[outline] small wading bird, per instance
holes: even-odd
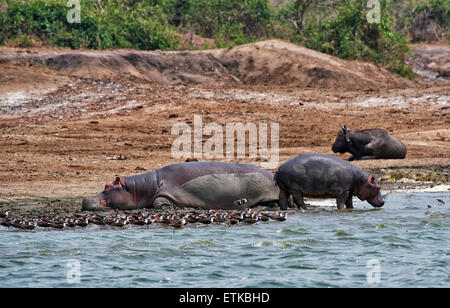
[[[29,220],[23,221],[21,227],[22,229],[31,230],[36,228],[37,224],[37,223],[36,219],[32,219],[34,220]]]
[[[278,221],[285,221],[287,218],[288,213],[286,212],[282,213],[284,212],[279,212],[278,215],[272,215],[273,219],[277,220]]]
[[[176,228],[180,228],[186,224],[186,222],[185,218],[180,218],[182,219],[176,219],[172,220],[169,224],[169,226]]]
[[[10,209],[7,209],[4,213],[0,213],[0,218],[7,218],[11,213]]]
[[[102,216],[98,214],[81,214],[77,213],[72,217],[62,217],[56,216],[52,218],[46,217],[38,217],[31,219],[27,217],[18,218],[16,217],[12,218],[10,210],[5,211],[3,219],[0,222],[2,226],[28,230],[36,229],[37,227],[44,228],[53,228],[58,229],[86,227],[91,224],[100,225],[109,225],[117,227],[123,227],[130,225],[146,226],[155,223],[161,223],[173,228],[181,228],[185,225],[199,223],[208,225],[224,223],[230,226],[241,223],[254,224],[260,222],[266,222],[270,220],[284,221],[287,217],[287,212],[272,213],[255,211],[252,208],[242,212],[235,211],[231,212],[225,211],[209,210],[202,213],[193,211],[183,213],[167,214],[145,214],[141,212],[133,215],[126,215],[122,213],[114,215]]]
[[[51,227],[53,228],[62,229],[66,228],[67,224],[65,219],[61,219],[56,217],[51,221]]]

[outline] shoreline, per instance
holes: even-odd
[[[0,200],[0,212],[3,213],[8,209],[12,211],[12,217],[16,218],[26,216],[32,218],[50,216],[58,216],[62,217],[94,213],[98,213],[102,215],[107,215],[121,213],[129,214],[144,213],[169,214],[180,213],[184,213],[192,211],[207,211],[203,209],[193,208],[178,208],[152,209],[118,210],[108,209],[101,211],[81,211],[81,202],[84,197],[78,196],[79,197],[29,198],[4,200]],[[438,192],[450,192],[450,184],[434,184],[431,182],[388,182],[381,183],[383,196],[394,194],[409,193]],[[313,208],[320,207],[335,207],[335,199],[331,198],[325,199],[321,199],[305,198],[306,202]],[[273,206],[260,206],[253,208],[259,211],[279,211],[278,207],[273,204]],[[297,207],[290,207],[287,211],[297,211]],[[238,210],[232,210],[229,212],[235,212]],[[225,210],[217,210],[219,212]]]

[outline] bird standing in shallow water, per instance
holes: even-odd
[[[22,223],[21,228],[23,229],[30,230],[35,229],[37,225],[37,221],[35,219],[33,220],[26,220]]]
[[[11,212],[8,208],[4,213],[0,213],[0,218],[7,218],[11,213]]]
[[[45,218],[40,218],[42,219],[38,219],[38,226],[41,227],[48,228],[52,226],[51,221],[50,223],[49,219]]]
[[[89,220],[87,216],[84,220],[80,219],[76,221],[76,225],[83,227],[86,227],[88,225],[89,221]]]
[[[278,221],[285,221],[287,218],[287,212],[281,213],[283,212],[279,212],[278,216],[276,215],[274,215],[274,219]]]
[[[108,216],[101,216],[95,213],[87,214],[76,213],[72,216],[63,217],[57,216],[52,218],[48,217],[38,217],[31,219],[28,217],[15,218],[11,217],[10,211],[5,212],[4,215],[8,215],[9,218],[0,219],[1,226],[32,230],[38,227],[45,228],[65,229],[67,227],[75,227],[77,226],[84,227],[91,223],[101,225],[107,224],[118,227],[123,227],[130,224],[143,226],[158,222],[167,224],[174,228],[180,228],[189,223],[216,224],[225,223],[228,225],[235,225],[241,222],[252,224],[257,223],[260,221],[266,222],[270,219],[280,221],[286,220],[288,213],[286,212],[270,213],[257,211],[253,209],[248,209],[242,212],[234,210],[234,211],[209,210],[201,211],[178,212],[169,214],[151,214],[140,212],[136,214],[127,215],[120,213]]]
[[[261,217],[260,213],[255,212],[255,211],[252,210],[248,212],[245,218],[244,216],[244,222],[252,224],[257,222],[260,221],[260,217]]]
[[[129,220],[127,217],[126,219],[120,218],[116,218],[114,222],[114,223],[111,224],[111,225],[119,227],[124,227],[129,221]]]
[[[64,229],[67,225],[66,221],[62,220],[58,220],[55,218],[52,220],[51,227],[59,229]]]
[[[169,226],[176,228],[180,228],[186,224],[186,222],[185,218],[181,218],[183,219],[176,219],[171,221],[173,222],[169,223]]]

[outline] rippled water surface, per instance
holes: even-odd
[[[450,287],[450,192],[435,192],[431,193],[395,194],[387,196],[385,207],[377,211],[366,203],[355,202],[355,211],[339,211],[330,208],[309,210],[305,213],[297,212],[288,217],[287,221],[234,226],[217,225],[189,227],[177,231],[159,226],[145,228],[131,227],[123,230],[101,229],[97,226],[65,231],[9,231],[5,228],[0,228],[0,287],[242,287],[360,287],[371,286],[394,287]],[[75,268],[68,267],[72,259],[80,265],[80,283],[76,282]],[[379,284],[367,282],[372,281],[379,279]],[[440,203],[435,199],[442,199],[446,204]],[[378,263],[380,276],[376,275]]]

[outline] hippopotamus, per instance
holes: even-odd
[[[348,152],[353,155],[349,158],[349,161],[367,159],[403,159],[406,155],[406,147],[398,138],[389,135],[386,130],[380,129],[370,129],[355,131],[349,131],[345,125],[342,125],[340,130],[332,147],[332,152],[337,153],[338,152],[342,154]]]
[[[280,189],[279,202],[281,210],[287,209],[288,203],[288,198],[292,195],[294,203],[300,208],[307,209],[302,197],[325,198],[336,198],[338,208],[343,209],[345,205],[348,208],[353,208],[352,201],[352,197],[356,196],[361,200],[365,200],[375,207],[381,207],[385,204],[380,193],[380,187],[375,178],[365,171],[358,167],[348,162],[336,157],[322,154],[304,154],[289,160],[281,165],[273,178]]]
[[[85,198],[82,202],[82,210],[94,210],[107,208],[118,209],[159,208],[166,205],[178,207],[198,207],[206,209],[232,209],[255,206],[261,204],[277,202],[279,193],[278,188],[273,181],[273,172],[248,164],[227,163],[221,162],[186,162],[169,165],[152,172],[132,176],[118,177],[111,183],[106,184],[104,190],[96,196]]]

